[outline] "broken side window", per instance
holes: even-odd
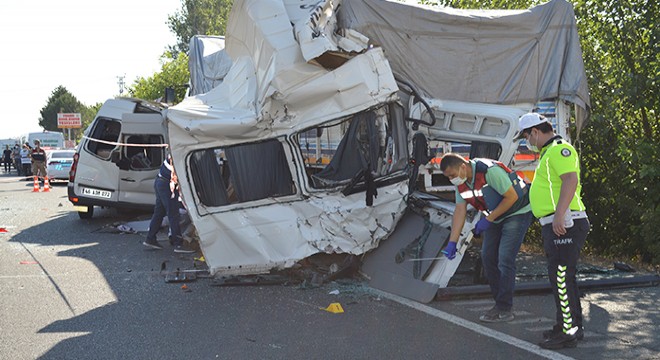
[[[318,189],[331,188],[348,183],[361,173],[369,171],[375,180],[405,169],[407,158],[406,130],[403,124],[403,110],[398,104],[391,104],[376,109],[358,113],[337,123],[308,129],[295,135],[295,139],[303,156],[306,171],[310,185]]]
[[[90,138],[115,143],[119,140],[118,139],[121,129],[121,124],[119,121],[107,118],[97,118],[95,126],[90,133]],[[87,141],[86,147],[89,152],[103,159],[110,159],[111,151],[117,146],[112,144],[108,144],[94,140]]]
[[[272,197],[278,197],[295,194],[296,191],[282,143],[276,139],[257,143],[243,144],[222,148],[216,148],[194,151],[190,158],[190,165],[195,192],[201,203],[207,206],[220,206],[257,200]]]
[[[127,159],[129,170],[151,170],[159,168],[164,160],[164,147],[140,146],[125,146],[123,149],[122,159]],[[160,145],[164,143],[164,138],[160,135],[149,134],[149,135],[142,134],[138,135],[124,135],[124,142],[128,144]]]

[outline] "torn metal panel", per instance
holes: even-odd
[[[271,269],[289,267],[299,260],[319,252],[360,254],[376,247],[381,239],[390,233],[401,216],[405,203],[401,200],[407,190],[405,184],[396,184],[389,187],[379,189],[379,194],[372,207],[364,207],[364,194],[356,194],[344,197],[328,194],[305,201],[295,201],[266,205],[245,209],[229,211],[195,220],[201,246],[211,273],[220,273],[224,275],[265,273]]]
[[[222,275],[263,273],[275,268],[289,267],[299,260],[319,252],[361,254],[376,247],[393,230],[405,207],[404,196],[407,192],[407,178],[404,173],[407,157],[406,130],[400,105],[396,104],[398,87],[382,50],[378,48],[346,55],[339,65],[330,69],[307,62],[302,47],[315,47],[314,41],[302,44],[294,37],[293,24],[307,22],[315,15],[313,3],[272,0],[266,1],[234,1],[225,38],[226,52],[232,59],[232,66],[221,83],[206,93],[190,97],[168,111],[169,136],[175,166],[182,184],[181,191],[200,238],[200,245],[212,274]],[[322,2],[324,13],[332,14],[333,2]],[[335,20],[327,19],[326,24],[330,30]],[[335,51],[344,52],[334,45],[329,45]],[[350,39],[361,39],[354,32]]]

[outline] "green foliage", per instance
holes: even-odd
[[[224,35],[233,0],[182,0],[182,9],[168,18],[168,25],[170,29],[177,37],[177,45],[170,47],[170,52],[174,54],[183,53],[188,53],[190,40],[193,35]]]
[[[440,0],[436,1],[430,0],[419,1],[419,3],[427,5],[432,5],[450,7],[460,9],[525,9],[547,1],[534,0],[536,1],[528,0],[494,0],[490,1],[468,0]]]
[[[154,74],[150,77],[146,78],[141,77],[135,80],[134,84],[128,89],[130,96],[148,100],[156,100],[164,97],[165,88],[170,87],[174,88],[175,92],[175,103],[180,101],[184,98],[186,91],[186,85],[190,77],[188,66],[188,57],[185,53],[180,53],[175,57],[171,53],[167,52],[161,58],[161,71]]]
[[[65,87],[60,85],[52,93],[45,106],[40,111],[39,125],[45,130],[52,131],[61,131],[57,126],[57,114],[62,112],[65,113],[79,113],[84,107]]]
[[[647,262],[660,263],[660,237],[654,226],[660,215],[660,190],[657,185],[660,180],[659,144],[660,120],[656,111],[660,108],[660,96],[657,82],[660,77],[659,29],[657,25],[660,20],[660,7],[658,3],[641,0],[629,1],[588,1],[577,2],[576,11],[592,101],[592,115],[590,124],[582,135],[582,157],[584,172],[583,185],[585,202],[590,211],[593,229],[588,242],[593,250],[611,255],[627,255]]]
[[[69,92],[65,87],[60,85],[52,93],[45,106],[40,111],[41,117],[38,124],[45,130],[52,131],[58,131],[68,133],[67,130],[57,129],[57,114],[61,112],[66,113],[81,113],[82,126],[81,129],[71,129],[71,139],[78,141],[82,138],[83,130],[92,122],[102,104],[100,103],[88,107],[78,101],[76,97]]]

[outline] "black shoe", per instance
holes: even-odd
[[[576,334],[570,335],[561,333],[544,341],[538,344],[541,348],[553,350],[556,350],[564,348],[573,348],[577,346],[578,340]]]
[[[176,253],[183,253],[188,254],[195,253],[196,251],[192,249],[185,244],[183,244],[175,246],[174,251]]]
[[[163,249],[163,247],[155,241],[154,242],[146,241],[142,242],[143,245],[150,248],[159,250]]]
[[[543,336],[544,340],[547,340],[562,333],[561,326],[557,326],[555,325],[551,330],[547,330],[543,332]],[[575,335],[576,335],[577,340],[583,340],[584,336],[584,331],[583,326],[579,326],[577,331]]]

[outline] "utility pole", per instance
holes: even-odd
[[[122,96],[125,86],[125,82],[124,80],[126,75],[125,74],[122,76],[117,76],[118,81],[117,82],[117,83],[119,87],[119,95]]]

